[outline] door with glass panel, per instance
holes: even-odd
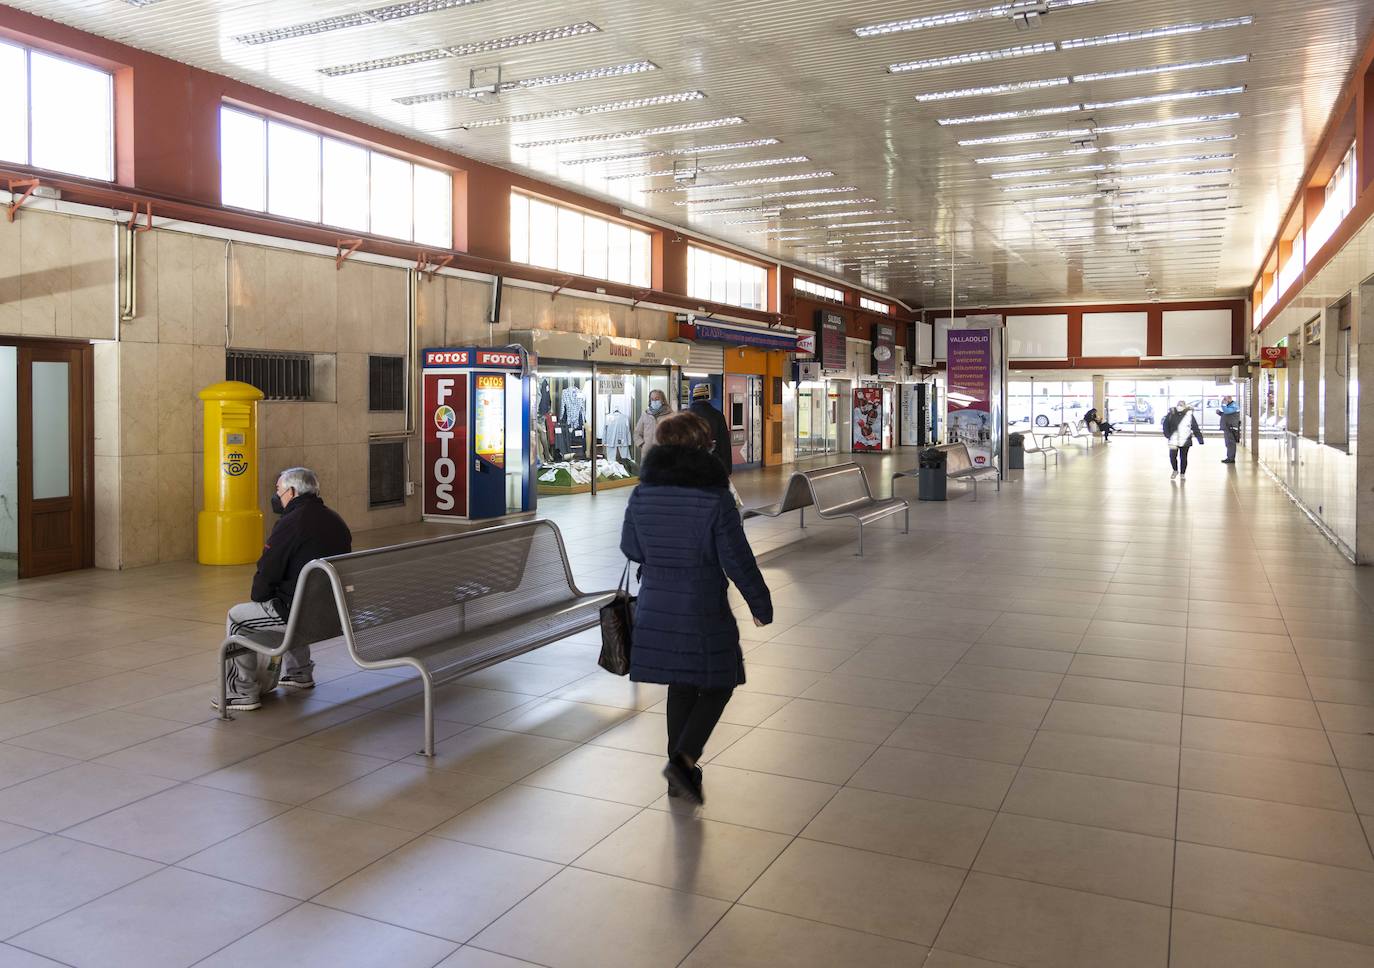
[[[93,442],[92,419],[92,351],[89,345],[21,343],[17,351],[16,394],[18,474],[18,547],[20,579],[88,567],[93,564],[92,487]]]

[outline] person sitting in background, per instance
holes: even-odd
[[[1104,442],[1109,441],[1110,435],[1116,431],[1113,425],[1100,419],[1095,407],[1089,409],[1083,418],[1084,424],[1090,432],[1100,432]]]
[[[250,631],[285,630],[299,575],[311,560],[351,552],[351,533],[343,519],[319,498],[319,480],[310,468],[293,467],[280,473],[271,503],[272,510],[280,516],[267,539],[252,582],[249,602],[231,606],[226,621],[227,636]],[[261,708],[261,694],[279,686],[300,691],[315,687],[309,644],[287,651],[278,671],[277,659],[250,652],[227,660],[227,706],[229,710],[249,711]],[[211,702],[218,709],[217,698]]]

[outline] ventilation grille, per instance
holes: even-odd
[[[405,501],[406,469],[406,440],[372,442],[369,446],[369,508],[376,508],[403,505]]]
[[[404,409],[404,391],[405,369],[403,357],[369,355],[369,411],[374,412],[400,411]]]
[[[306,401],[312,399],[312,357],[307,354],[228,350],[226,354],[226,376],[228,380],[246,383],[260,390],[267,400]]]

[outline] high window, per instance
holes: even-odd
[[[7,43],[0,43],[0,160],[88,178],[110,181],[114,178],[113,83],[110,73],[61,57]]]
[[[890,315],[892,312],[892,305],[885,302],[865,296],[860,296],[859,301],[861,308],[875,312]]]
[[[222,199],[224,205],[443,248],[452,248],[452,174],[224,105],[220,115]]]
[[[808,294],[815,297],[840,303],[844,303],[844,292],[840,289],[818,283],[808,279],[798,277],[794,278],[794,289]]]
[[[702,248],[688,246],[688,293],[691,297],[748,309],[767,309],[767,270],[759,265]]]
[[[1306,251],[1314,255],[1334,233],[1336,229],[1354,207],[1357,195],[1356,162],[1355,146],[1353,143],[1325,188],[1323,207],[1309,229]]]
[[[651,285],[652,233],[572,208],[561,206],[518,192],[512,192],[510,199],[510,219],[511,261],[646,288]]]

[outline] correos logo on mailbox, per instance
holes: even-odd
[[[231,477],[238,477],[243,475],[248,469],[248,462],[242,453],[238,452],[230,452],[226,455],[226,459],[223,463],[224,470],[227,475]]]

